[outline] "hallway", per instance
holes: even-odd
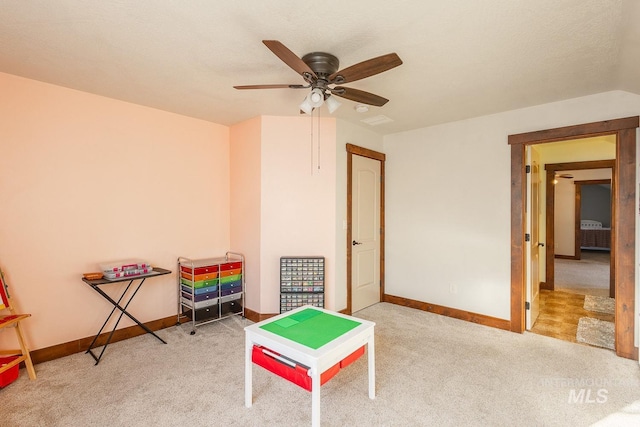
[[[585,309],[585,295],[600,297],[607,297],[609,293],[609,252],[595,251],[582,251],[581,260],[555,259],[555,291],[540,290],[540,315],[531,329],[531,332],[571,342],[578,343],[577,338],[578,325],[580,318],[586,317],[614,323],[615,315]]]

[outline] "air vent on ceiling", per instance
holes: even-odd
[[[371,117],[363,119],[361,121],[372,126],[376,126],[382,124],[392,122],[393,120],[386,116],[382,115],[378,115],[378,116]]]

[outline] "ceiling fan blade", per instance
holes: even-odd
[[[338,86],[332,90],[332,94],[337,96],[361,103],[380,107],[387,103],[389,100],[380,96],[371,93],[356,89],[346,87],[342,87]]]
[[[296,55],[283,44],[281,42],[274,40],[263,40],[263,43],[277,56],[286,64],[291,68],[304,77],[305,77],[305,73],[317,79],[317,76],[314,72],[301,58]]]
[[[236,89],[244,90],[245,89],[275,89],[284,88],[299,89],[311,87],[309,86],[301,85],[297,84],[264,84],[262,85],[248,85],[232,86]]]
[[[367,60],[338,71],[329,76],[328,80],[331,82],[340,77],[343,77],[334,83],[341,84],[351,82],[375,75],[399,66],[403,63],[396,53],[389,54]]]

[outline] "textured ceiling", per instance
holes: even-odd
[[[334,116],[369,127],[360,120],[384,114],[394,121],[369,128],[385,134],[617,89],[640,94],[640,0],[395,0],[329,0],[315,2],[280,0],[222,1],[200,0],[181,1],[159,0],[1,0],[0,5],[0,71],[227,125],[261,115],[297,115],[306,90],[279,89],[237,91],[233,85],[284,83],[302,84],[303,80],[260,42],[264,39],[279,40],[300,57],[311,51],[326,51],[339,57],[341,68],[394,51],[405,62],[400,67],[346,86],[375,93],[391,100],[383,107],[372,107],[365,115],[354,111],[355,103],[345,100]],[[329,115],[325,107],[320,114]]]

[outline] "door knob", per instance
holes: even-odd
[[[545,246],[545,244],[541,242],[540,243],[539,241],[538,246],[543,247]]]
[[[352,244],[353,246],[357,245],[361,245],[363,243],[359,242],[358,242],[354,240],[353,239]]]

